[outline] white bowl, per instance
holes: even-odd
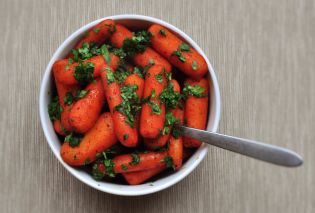
[[[210,93],[209,116],[207,126],[207,131],[216,131],[218,127],[220,116],[220,94],[217,79],[213,69],[209,61],[204,53],[198,45],[187,35],[179,29],[172,25],[159,19],[151,17],[139,15],[117,15],[96,20],[82,27],[68,37],[60,46],[53,55],[46,68],[41,84],[39,102],[40,117],[43,130],[49,145],[57,158],[66,169],[74,176],[88,185],[98,190],[112,194],[128,196],[135,196],[153,193],[169,187],[175,184],[191,173],[204,158],[207,152],[207,145],[203,144],[190,158],[183,166],[180,170],[169,175],[163,177],[153,182],[143,184],[134,186],[124,185],[97,181],[93,179],[91,175],[86,172],[67,165],[62,159],[60,155],[60,150],[61,144],[54,130],[47,111],[47,107],[51,100],[52,89],[54,88],[53,83],[52,64],[58,59],[64,58],[86,31],[104,19],[113,19],[118,23],[122,24],[131,29],[141,29],[148,28],[151,24],[156,23],[164,26],[178,35],[200,53],[205,59],[208,65],[210,80]]]

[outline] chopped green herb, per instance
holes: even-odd
[[[125,66],[121,65],[119,65],[117,69],[114,73],[115,80],[120,84],[122,84],[125,80],[130,74],[130,73],[126,68]]]
[[[128,170],[128,166],[124,164],[121,164],[121,166],[122,170],[127,171]]]
[[[190,95],[200,98],[205,96],[204,94],[205,90],[204,88],[198,85],[190,86],[192,85],[185,85],[185,87],[183,89],[183,96],[186,100],[189,94]]]
[[[138,88],[138,86],[136,85],[126,85],[121,88],[121,94],[122,100],[121,104],[117,105],[115,108],[115,110],[120,112],[126,116],[127,117],[126,122],[129,126],[134,127],[135,119],[135,117],[140,110],[141,108],[141,101],[139,97],[136,92]]]
[[[194,60],[192,63],[192,68],[193,70],[197,70],[198,69],[198,65],[197,61]]]
[[[59,120],[60,120],[60,117],[63,110],[59,102],[59,98],[57,95],[51,102],[48,106],[48,112],[49,116],[52,121]]]
[[[179,92],[175,92],[173,88],[175,88],[174,87],[173,83],[169,83],[164,89],[160,95],[159,99],[164,103],[165,103],[167,109],[172,109],[176,108],[177,105],[178,107],[179,101],[180,101],[182,96],[181,95]]]
[[[143,72],[140,68],[136,67],[134,69],[134,73],[138,75],[142,78],[144,78],[144,76]]]
[[[77,100],[84,97],[88,94],[89,90],[79,90],[76,95],[75,98]]]
[[[165,163],[167,168],[173,168],[175,171],[175,166],[173,162],[173,158],[170,156],[166,156],[162,161]]]
[[[163,81],[163,73],[162,72],[156,75],[155,76],[156,80],[160,83],[164,82]]]
[[[166,37],[166,31],[165,30],[161,28],[159,31],[159,32],[162,36]]]
[[[190,50],[190,46],[187,44],[183,42],[179,47],[180,51],[185,52],[189,52]]]
[[[71,105],[73,103],[74,99],[74,97],[71,92],[70,92],[66,93],[66,95],[64,97],[64,103],[67,105]]]
[[[123,137],[124,140],[126,140],[130,137],[129,136],[128,134],[124,134]]]
[[[156,92],[155,89],[152,89],[151,94],[151,96],[149,97],[154,98],[156,96]]]
[[[95,42],[91,42],[89,43],[83,43],[81,48],[76,49],[72,49],[71,52],[72,53],[74,57],[74,61],[78,62],[83,61],[92,57],[100,54],[100,49],[98,49],[97,44]]]
[[[104,69],[106,70],[107,84],[111,85],[110,84],[116,81],[115,80],[115,79],[113,71],[108,67]]]
[[[172,80],[172,72],[168,73],[165,69],[166,68],[163,68],[165,76],[168,81]]]
[[[95,165],[94,163],[92,170],[93,178],[96,180],[102,180],[104,178],[105,174],[105,172],[101,172],[99,169],[99,165],[97,162]]]
[[[179,123],[179,121],[175,116],[174,118],[173,113],[169,112],[165,115],[164,127],[162,131],[162,135],[166,135],[170,133],[171,129],[170,127],[177,123]]]
[[[140,163],[140,156],[138,154],[134,153],[131,154],[132,160],[132,161],[128,163],[131,165],[136,165]]]
[[[122,48],[127,55],[132,57],[133,56],[137,53],[141,53],[145,51],[146,47],[150,42],[150,37],[151,39],[152,35],[150,32],[146,31],[139,31],[134,34],[132,38],[128,38],[124,40]]]
[[[77,81],[81,84],[86,84],[92,82],[94,79],[93,72],[94,74],[94,64],[92,62],[88,62],[84,64],[80,62],[78,66],[75,67],[75,71],[74,76]]]
[[[179,128],[175,125],[173,128],[172,132],[172,136],[176,139],[178,139],[182,134]]]
[[[68,63],[69,65],[73,64],[73,59],[71,58],[68,59]]]
[[[148,103],[152,110],[152,112],[153,114],[160,115],[162,111],[158,104],[154,102],[151,100],[149,100]]]
[[[96,33],[98,33],[100,30],[100,28],[97,27],[92,30]]]
[[[69,70],[70,68],[70,66],[68,64],[64,66],[65,70]]]
[[[148,64],[152,66],[153,65],[155,64],[154,60],[150,58],[148,62]]]
[[[73,147],[79,146],[81,139],[73,134],[74,133],[71,133],[65,137],[64,142],[69,142],[69,144],[72,148]]]
[[[171,54],[177,56],[180,61],[184,63],[186,61],[185,57],[181,54],[183,53],[181,52],[177,50],[175,51]]]
[[[106,45],[105,44],[101,46],[100,51],[101,53],[108,65],[110,65],[111,59],[109,53],[109,51]]]
[[[115,177],[116,175],[114,171],[115,163],[110,159],[104,159],[104,165],[106,169],[105,168],[105,173],[110,177]]]

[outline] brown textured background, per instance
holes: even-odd
[[[294,213],[315,212],[315,154],[315,27],[315,5],[313,0],[306,1],[288,0],[266,1],[257,0],[237,1],[218,0],[214,1],[135,0],[87,1],[70,0],[64,1],[0,0],[0,109],[0,212],[142,212],[238,212],[281,212]],[[38,105],[39,88],[44,69],[53,53],[63,40],[82,25],[101,17],[124,13],[133,13],[153,16],[174,24],[195,39],[208,56],[218,76],[222,98],[222,118],[220,124],[220,132],[244,137],[254,138],[274,144],[291,148],[303,155],[305,162],[302,167],[295,169],[282,168],[254,160],[229,152],[211,147],[207,156],[203,162],[192,174],[176,185],[164,191],[148,196],[131,198],[115,196],[97,191],[83,184],[70,175],[57,161],[45,140],[39,120]]]

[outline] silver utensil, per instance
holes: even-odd
[[[228,150],[260,160],[275,164],[289,167],[293,167],[301,165],[303,161],[302,157],[296,153],[288,149],[283,148],[276,146],[259,142],[252,140],[240,138],[202,130],[197,129],[184,126],[178,126],[181,131],[183,135],[188,136],[192,138],[197,139],[208,144],[212,145]]]

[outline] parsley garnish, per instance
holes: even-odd
[[[153,114],[160,115],[162,111],[158,104],[154,102],[151,100],[149,100],[148,103],[152,110],[152,112]]]
[[[128,38],[124,40],[122,49],[123,49],[126,54],[131,57],[138,53],[141,53],[145,51],[147,45],[150,44],[150,39],[152,36],[153,35],[149,32],[145,31],[139,31],[134,34],[132,38]]]
[[[166,31],[165,30],[161,28],[159,31],[160,34],[164,37],[166,37]]]
[[[105,173],[100,171],[99,168],[100,164],[99,163],[95,163],[97,164],[94,164],[92,170],[93,178],[96,180],[102,180],[104,178],[105,174]]]
[[[126,122],[129,126],[134,127],[135,119],[135,117],[140,110],[141,108],[141,101],[139,97],[136,93],[136,91],[138,88],[138,86],[136,85],[126,85],[121,88],[121,94],[122,100],[121,104],[117,105],[115,108],[115,110],[120,112],[123,114],[127,117]]]
[[[170,127],[175,124],[180,122],[179,121],[176,117],[175,118],[171,112],[167,112],[169,113],[166,113],[165,118],[163,132],[162,130],[162,135],[166,135],[170,133],[171,129]]]
[[[184,63],[186,61],[185,57],[181,54],[183,53],[181,52],[177,50],[175,51],[171,54],[177,56],[180,61]]]
[[[128,170],[128,166],[124,164],[121,164],[122,171],[123,169],[124,171]]]
[[[121,65],[119,65],[117,69],[114,73],[115,80],[120,84],[124,82],[126,78],[130,75],[130,73],[126,68],[125,66]]]
[[[111,85],[110,84],[114,82],[115,82],[115,77],[113,71],[112,72],[111,68],[108,67],[104,69],[106,70],[107,84]]]
[[[190,46],[187,44],[183,42],[179,47],[180,51],[185,52],[189,52],[190,50]]]
[[[79,146],[81,139],[73,134],[74,133],[71,133],[65,137],[64,142],[69,142],[70,147],[74,147]]]
[[[72,53],[74,57],[74,61],[79,62],[90,58],[96,55],[99,55],[100,53],[100,48],[99,50],[95,42],[91,42],[89,43],[83,43],[81,48],[76,49],[72,49],[71,52]]]
[[[155,76],[156,80],[160,83],[164,82],[163,81],[163,73],[162,72],[156,75]]]
[[[140,163],[140,156],[138,154],[134,153],[131,154],[132,160],[132,161],[128,163],[131,165],[136,165]]]
[[[134,73],[138,75],[142,78],[144,78],[143,70],[141,68],[137,67],[134,68]]]
[[[173,125],[172,136],[176,139],[178,139],[182,134],[179,128],[175,125],[174,127]]]
[[[153,59],[151,57],[148,62],[149,65],[153,66],[155,63]]]
[[[101,46],[100,51],[100,52],[104,58],[108,65],[110,65],[111,59],[109,53],[109,51],[106,45],[105,44]]]
[[[194,60],[192,63],[192,68],[193,70],[197,70],[198,69],[198,65],[197,61]]]
[[[130,137],[129,136],[128,134],[124,134],[123,137],[124,140],[126,140]]]
[[[88,157],[84,162],[84,165],[87,165],[91,163],[91,161]]]
[[[173,158],[170,156],[166,156],[162,161],[165,163],[167,168],[173,168],[175,171],[175,166],[173,162]]]
[[[93,72],[94,74],[94,64],[92,62],[88,62],[84,64],[80,62],[78,66],[75,67],[75,71],[74,76],[77,81],[81,84],[86,84],[92,82],[94,79]]]
[[[189,94],[190,95],[200,98],[205,96],[204,94],[205,90],[204,88],[198,85],[190,86],[192,85],[185,85],[184,89],[183,90],[183,96],[186,100]]]
[[[67,105],[71,105],[73,102],[78,100],[86,96],[89,91],[83,90],[79,90],[75,96],[72,96],[74,95],[70,92],[66,93],[65,97],[64,98],[64,103]]]
[[[57,120],[59,120],[62,112],[63,110],[59,102],[59,99],[57,95],[51,102],[48,106],[48,112],[49,116],[52,121]]]
[[[181,94],[177,92],[176,93],[173,89],[174,86],[173,83],[169,83],[165,89],[164,87],[164,89],[160,95],[159,99],[164,103],[165,103],[167,109],[175,109],[178,104],[181,98]]]
[[[104,165],[106,169],[105,168],[105,173],[110,177],[114,177],[116,176],[114,171],[115,163],[110,159],[104,159]]]
[[[92,30],[96,33],[98,33],[100,30],[100,28],[97,27]]]

